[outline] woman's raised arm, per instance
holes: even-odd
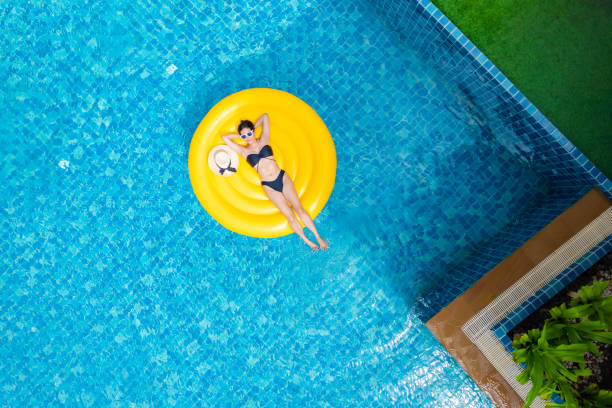
[[[264,145],[269,144],[270,138],[270,133],[269,118],[267,113],[264,113],[256,122],[254,125],[256,129],[259,125],[262,125],[262,132],[260,138],[260,143],[261,141]]]
[[[238,144],[233,142],[232,139],[239,138],[240,138],[240,135],[236,134],[227,134],[227,135],[220,136],[226,144],[227,145],[233,150],[239,154],[243,156],[245,156],[245,151],[244,147]]]

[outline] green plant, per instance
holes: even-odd
[[[513,356],[516,362],[525,364],[525,370],[517,376],[517,381],[524,385],[531,379],[532,387],[527,396],[524,407],[529,407],[537,396],[549,401],[554,393],[559,394],[564,401],[563,404],[547,403],[552,407],[612,407],[612,391],[600,390],[593,384],[582,392],[577,391],[578,377],[592,376],[591,370],[585,368],[585,353],[590,352],[600,356],[599,350],[594,342],[612,344],[612,334],[611,329],[612,298],[602,296],[610,281],[595,281],[592,286],[583,286],[570,303],[570,308],[563,304],[550,310],[551,317],[545,321],[542,330],[534,329],[520,336],[515,336]],[[566,363],[578,363],[579,369],[569,368]]]
[[[603,390],[599,390],[596,384],[590,384],[581,395],[582,405],[585,408],[597,408],[612,407],[612,391]]]
[[[593,320],[598,320],[605,323],[608,330],[612,330],[612,297],[603,297],[602,294],[609,285],[610,281],[594,281],[592,286],[583,286],[577,293],[577,297],[571,300],[570,306],[575,307],[584,307],[583,314],[581,317]]]
[[[579,376],[592,376],[591,370],[584,368],[584,354],[588,351],[594,351],[597,347],[592,343],[568,344],[551,345],[547,338],[548,329],[546,322],[542,330],[534,329],[517,339],[513,343],[514,350],[513,355],[516,362],[526,364],[526,370],[517,376],[517,380],[523,385],[532,380],[532,387],[526,398],[525,407],[529,407],[538,395],[545,399],[550,399],[553,393],[563,394],[567,402],[577,401],[577,392],[570,386],[569,382],[577,382]],[[573,370],[569,369],[565,366],[564,361],[578,363],[581,368]]]
[[[572,408],[576,407],[591,408],[607,408],[612,407],[612,391],[601,390],[594,384],[590,384],[579,396],[579,401],[577,405],[572,405],[567,402],[561,404],[549,403],[546,404],[547,407],[555,407]]]
[[[600,321],[591,321],[586,319],[576,322],[569,321],[558,318],[547,320],[548,326],[548,339],[558,339],[559,342],[577,344],[595,341],[607,344],[612,344],[612,332],[605,331],[607,328],[605,323]],[[596,346],[593,352],[599,356],[599,351]],[[551,309],[551,315],[553,315],[553,309]],[[566,306],[563,303],[561,307]]]

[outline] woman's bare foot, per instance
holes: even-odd
[[[323,250],[327,250],[329,246],[327,242],[321,238],[319,237],[317,240],[319,244],[321,249]]]
[[[314,251],[314,250],[318,250],[319,248],[316,244],[307,238],[304,238],[304,242]]]

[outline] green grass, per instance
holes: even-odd
[[[610,179],[612,176],[612,1],[604,0],[432,0],[437,7],[505,74],[538,109]]]

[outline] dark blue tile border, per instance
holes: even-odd
[[[535,125],[545,130],[566,152],[570,154],[588,176],[591,182],[601,190],[608,198],[612,199],[612,182],[602,173],[540,112],[488,58],[429,0],[417,0],[417,3],[429,17],[428,22],[435,24],[435,29],[440,29],[464,49],[473,62],[483,67],[501,87],[505,90],[509,97],[513,100],[535,119]]]

